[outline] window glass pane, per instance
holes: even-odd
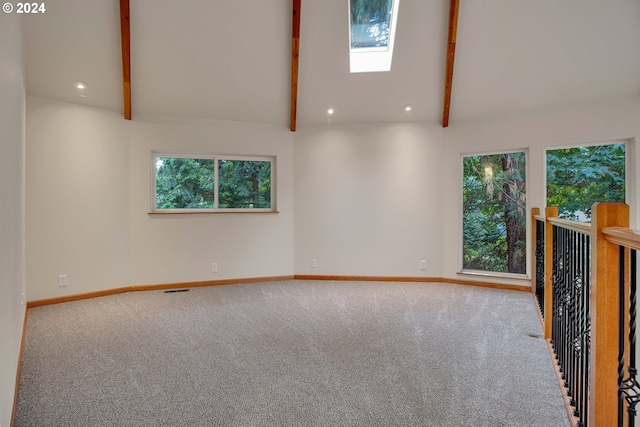
[[[156,162],[156,209],[204,208],[214,208],[214,172],[215,160],[211,159],[183,158],[157,157]]]
[[[525,152],[515,152],[502,154],[471,156],[463,158],[463,269],[526,274],[526,159]]]
[[[351,49],[378,47],[387,47],[389,42],[389,34],[392,5],[392,0],[350,0],[351,30]]]
[[[580,221],[589,221],[591,214],[591,206],[596,202],[625,202],[625,144],[610,144],[605,145],[566,148],[547,151],[546,159],[547,175],[547,206],[557,206],[559,210],[559,217]]]
[[[271,161],[263,161],[227,160],[220,159],[219,164],[219,208],[271,208]]]

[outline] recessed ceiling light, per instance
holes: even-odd
[[[412,111],[413,107],[411,104],[408,104],[403,107],[403,108],[405,112],[409,112]]]
[[[334,110],[333,108],[328,108],[326,111],[327,114],[329,115],[333,115],[335,111]]]
[[[82,90],[86,89],[87,86],[86,85],[84,82],[76,81],[78,82],[74,82],[74,87],[77,89]]]

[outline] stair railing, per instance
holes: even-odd
[[[551,207],[545,208],[545,216],[540,216],[540,209],[533,209],[533,272],[532,291],[540,308],[545,335],[557,365],[556,370],[572,425],[576,427],[635,426],[637,404],[640,400],[640,387],[636,362],[636,298],[637,252],[640,248],[640,235],[629,229],[629,206],[623,203],[595,203],[592,208],[592,223],[582,223],[558,218],[558,208]]]

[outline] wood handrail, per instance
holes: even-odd
[[[602,230],[602,232],[605,238],[608,242],[640,251],[640,234],[636,234],[635,231],[628,228],[622,227],[607,227]]]
[[[546,221],[546,217],[543,215],[533,215],[534,220],[535,219],[543,222]]]
[[[551,224],[557,226],[574,231],[584,234],[591,234],[592,230],[591,223],[587,223],[569,220],[563,219],[556,217],[551,217],[547,219]]]

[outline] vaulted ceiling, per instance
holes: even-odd
[[[450,121],[503,115],[608,98],[640,95],[640,0],[460,0]],[[217,0],[130,0],[132,115],[159,115],[290,125],[292,0],[221,1]],[[392,68],[389,73],[349,73],[348,0],[301,0],[297,127],[331,123],[354,123],[416,121],[440,123],[442,119],[450,0],[401,0]],[[47,2],[45,14],[24,16],[27,81],[26,93],[123,112],[123,95],[119,0],[57,0]],[[73,86],[74,81],[84,81],[88,86],[83,98]],[[401,107],[411,103],[414,108],[409,114]],[[336,109],[332,117],[325,114],[328,107]]]

